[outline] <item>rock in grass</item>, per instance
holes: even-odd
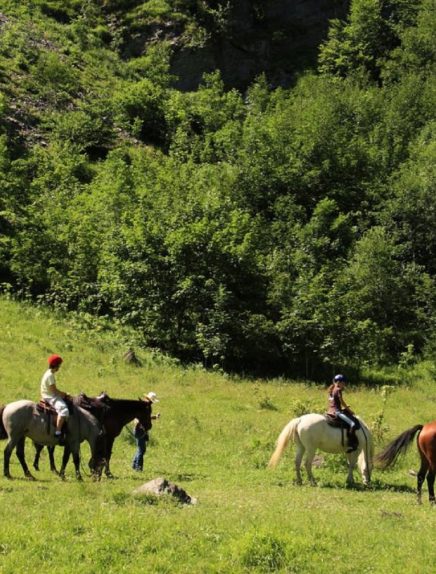
[[[152,494],[158,496],[166,494],[172,496],[180,502],[184,504],[196,504],[197,500],[186,493],[186,491],[175,484],[164,478],[156,478],[140,486],[132,492],[136,495],[146,495]]]
[[[130,348],[124,353],[123,358],[126,363],[131,364],[135,366],[141,366],[141,362],[133,349]]]

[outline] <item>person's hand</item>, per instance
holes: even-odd
[[[156,419],[159,419],[160,417],[160,413],[158,413],[155,415]]]

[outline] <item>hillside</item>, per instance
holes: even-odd
[[[116,1],[0,0],[0,287],[3,292],[63,311],[73,310],[133,327],[143,346],[157,348],[184,362],[198,362],[210,369],[267,376],[284,374],[322,380],[340,370],[354,377],[366,369],[407,364],[434,357],[436,238],[434,111],[435,13],[432,0],[381,0],[269,2]]]

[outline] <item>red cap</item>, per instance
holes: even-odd
[[[48,363],[50,368],[54,368],[60,366],[63,361],[63,360],[59,355],[55,354],[52,354],[48,359]]]

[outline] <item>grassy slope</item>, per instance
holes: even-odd
[[[418,467],[415,447],[395,471],[374,474],[374,490],[344,489],[345,471],[339,458],[327,456],[325,464],[315,470],[320,485],[316,488],[292,486],[292,460],[289,454],[275,472],[267,471],[265,467],[280,429],[293,415],[294,409],[302,402],[322,411],[326,392],[318,387],[276,380],[268,382],[234,380],[198,369],[183,370],[156,356],[142,352],[143,368],[123,364],[124,340],[112,334],[82,328],[79,323],[58,319],[43,311],[0,299],[0,403],[24,397],[36,399],[47,354],[57,351],[66,358],[58,377],[59,386],[74,394],[82,390],[92,395],[104,389],[114,396],[133,398],[151,389],[160,395],[161,420],[155,424],[143,474],[139,476],[129,469],[134,449],[127,431],[116,440],[112,468],[118,479],[94,484],[87,477],[81,485],[74,480],[71,466],[68,480],[63,483],[49,473],[45,458],[36,483],[26,482],[14,455],[11,470],[15,480],[0,479],[0,570],[1,574],[28,572],[30,561],[34,570],[81,573],[102,572],[182,572],[318,572],[433,572],[436,555],[434,548],[434,510],[427,504],[417,507],[413,491],[416,480],[408,475],[408,469]],[[399,387],[388,399],[385,417],[390,437],[415,424],[434,419],[434,397],[430,382],[419,381],[412,387]],[[196,507],[180,507],[168,500],[138,500],[130,495],[134,487],[158,476],[167,476],[200,500]],[[380,391],[348,390],[349,403],[369,422],[380,411]],[[33,453],[27,445],[28,459]]]

